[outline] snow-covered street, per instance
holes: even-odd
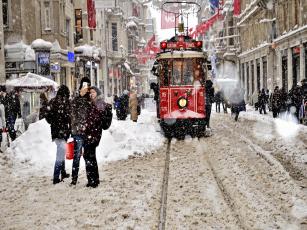
[[[184,141],[172,140],[170,146],[170,161],[166,213],[166,229],[307,229],[307,170],[306,127],[281,120],[273,120],[270,115],[260,115],[249,108],[248,112],[240,114],[239,121],[235,122],[228,114],[212,112],[212,136],[199,139],[187,137]],[[70,178],[57,185],[52,184],[52,173],[55,156],[55,148],[51,140],[47,124],[42,121],[32,125],[27,132],[18,138],[6,152],[1,155],[0,171],[1,175],[0,229],[158,229],[161,201],[161,194],[167,142],[161,135],[152,109],[142,111],[140,121],[136,124],[128,120],[120,122],[114,119],[110,129],[104,132],[97,154],[99,160],[100,186],[94,189],[85,187],[86,181],[83,159],[82,161],[79,182],[76,186],[69,186]],[[71,169],[71,161],[66,161],[66,168],[69,173]],[[22,141],[25,137],[29,142]]]

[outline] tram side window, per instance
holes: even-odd
[[[161,73],[162,73],[161,77],[161,81],[163,86],[168,86],[169,84],[169,74],[170,70],[169,67],[169,63],[167,62],[163,62],[162,65],[162,69]]]
[[[187,59],[184,61],[183,72],[183,84],[186,85],[192,85],[193,83],[193,64],[192,59]]]

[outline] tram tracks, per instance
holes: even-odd
[[[163,230],[165,229],[166,219],[167,198],[168,183],[169,173],[170,154],[171,137],[167,141],[167,146],[165,160],[165,165],[164,170],[162,187],[161,204],[159,219],[159,230]]]
[[[223,186],[221,181],[215,172],[208,158],[204,156],[204,151],[196,152],[197,147],[203,144],[202,141],[197,141],[194,139],[189,144],[184,141],[175,141],[176,145],[172,145],[172,140],[168,138],[165,156],[165,164],[164,168],[159,219],[158,230],[163,230],[169,228],[181,228],[194,226],[197,229],[203,229],[207,227],[209,229],[220,227],[220,229],[245,229],[241,223],[238,215],[235,211],[232,199]],[[190,146],[191,152],[185,152],[186,145]]]

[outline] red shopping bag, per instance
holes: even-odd
[[[72,160],[74,156],[74,143],[73,138],[72,140],[68,140],[68,141],[66,145],[66,159],[68,160]]]

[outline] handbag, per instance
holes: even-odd
[[[74,157],[74,140],[73,138],[69,138],[66,144],[66,159],[68,160],[72,160]]]

